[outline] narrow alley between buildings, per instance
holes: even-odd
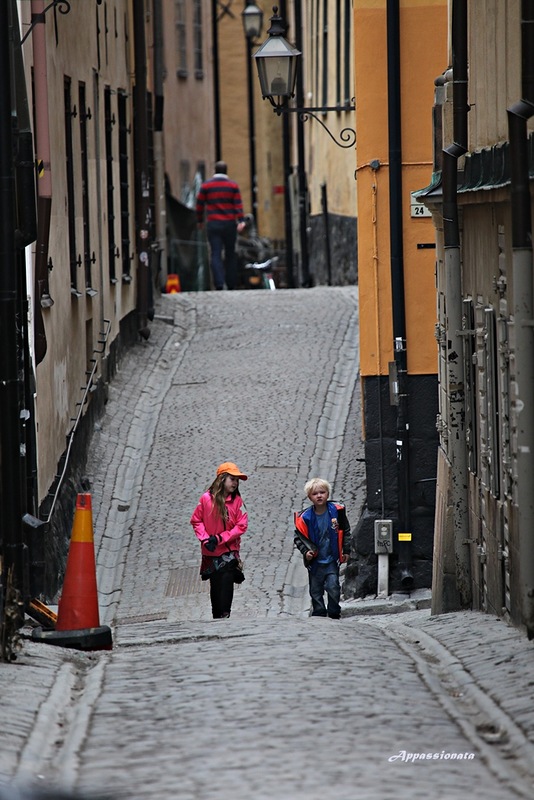
[[[192,800],[404,800],[460,800],[469,795],[494,800],[534,796],[534,735],[532,643],[501,620],[474,612],[433,617],[414,592],[380,615],[362,601],[345,598],[341,621],[310,617],[307,573],[293,545],[293,512],[307,505],[302,488],[309,477],[320,476],[332,482],[334,499],[344,502],[354,532],[365,493],[358,365],[358,313],[356,288],[317,288],[306,290],[230,292],[174,295],[160,298],[150,340],[138,343],[123,361],[109,389],[107,409],[94,436],[86,474],[91,488],[101,622],[113,628],[113,650],[87,654],[23,640],[18,661],[1,667],[0,784],[75,792],[77,797]],[[246,581],[236,588],[230,620],[211,620],[208,588],[199,578],[199,546],[188,521],[198,499],[213,479],[218,463],[231,460],[249,475],[240,488],[250,519],[242,544]]]

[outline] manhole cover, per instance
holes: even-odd
[[[165,596],[170,597],[178,597],[188,595],[196,594],[209,591],[209,581],[201,581],[198,566],[191,567],[183,567],[170,570]]]

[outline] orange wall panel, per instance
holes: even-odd
[[[360,309],[360,354],[362,375],[387,374],[389,361],[393,360],[390,265],[387,63],[387,33],[386,0],[354,0],[358,201],[358,262]],[[401,99],[402,160],[403,164],[403,248],[408,369],[410,374],[434,374],[437,369],[437,349],[434,333],[436,316],[435,273],[435,251],[417,245],[434,243],[434,229],[431,218],[411,217],[410,193],[429,184],[432,174],[432,107],[434,99],[434,79],[447,68],[447,0],[407,0],[400,3]],[[380,161],[379,169],[372,170],[370,163]]]

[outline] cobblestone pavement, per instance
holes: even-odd
[[[199,800],[353,800],[427,799],[462,800],[469,794],[491,800],[534,796],[533,646],[522,633],[495,618],[475,612],[430,617],[430,612],[403,598],[378,615],[375,602],[346,601],[341,622],[308,617],[307,575],[292,545],[292,512],[303,505],[302,485],[314,473],[333,481],[335,498],[345,500],[354,526],[364,497],[358,364],[356,289],[318,288],[295,291],[215,293],[161,297],[149,342],[138,344],[124,361],[111,387],[106,414],[94,438],[87,474],[91,480],[101,622],[114,628],[113,651],[87,654],[24,641],[17,663],[0,666],[0,781],[75,789],[86,797],[105,790],[112,798]],[[231,620],[210,620],[209,597],[198,577],[198,547],[188,521],[196,501],[223,460],[234,460],[250,477],[241,487],[251,523],[242,543],[247,581],[237,589]]]

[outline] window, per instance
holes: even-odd
[[[187,64],[186,10],[185,5],[185,0],[175,0],[175,19],[176,39],[177,61],[177,75],[180,77],[186,77],[188,73]]]
[[[96,290],[92,287],[91,266],[95,261],[95,255],[91,253],[90,207],[89,202],[90,194],[88,160],[88,145],[87,120],[91,113],[87,111],[86,98],[86,87],[84,83],[80,81],[79,86],[79,114],[80,136],[80,155],[82,190],[82,204],[83,232],[85,284],[86,292],[89,296],[95,296]]]
[[[130,189],[128,180],[129,174],[128,142],[129,130],[127,116],[127,97],[123,92],[119,92],[117,97],[118,101],[118,124],[119,162],[120,192],[121,238],[122,282],[131,283],[130,266],[131,262],[130,255],[130,220],[129,193]]]
[[[190,187],[190,164],[188,160],[181,160],[180,165],[180,173],[181,189],[182,195],[188,192]]]
[[[111,91],[110,87],[106,87],[104,93],[105,131],[106,175],[107,218],[108,234],[108,251],[109,277],[112,284],[116,283],[115,266],[115,260],[118,250],[115,239],[115,220],[114,197],[113,172],[113,161],[112,132],[115,119],[112,115],[111,106]]]
[[[203,70],[202,23],[202,0],[194,0],[193,36],[194,48],[194,61],[195,77],[198,79],[202,79],[204,75]]]
[[[65,153],[68,221],[68,242],[71,288],[72,295],[80,298],[81,294],[77,289],[77,265],[82,261],[77,255],[76,228],[75,221],[76,216],[74,182],[73,136],[72,129],[72,119],[77,111],[72,107],[71,82],[70,77],[64,77],[64,104],[65,126]]]

